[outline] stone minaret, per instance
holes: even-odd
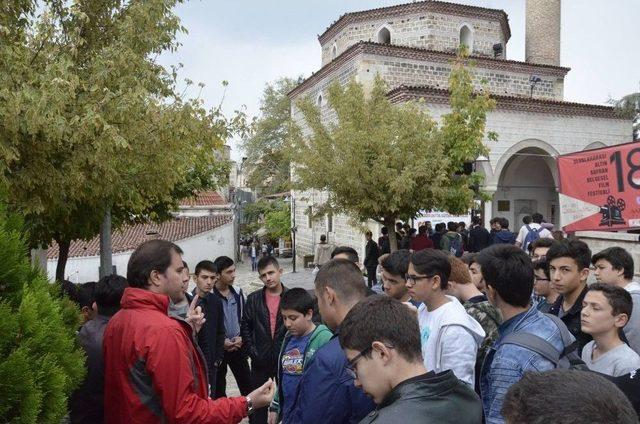
[[[525,49],[525,57],[527,62],[560,66],[561,26],[561,0],[526,0],[526,26]]]

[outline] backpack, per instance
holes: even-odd
[[[463,247],[462,238],[460,234],[456,234],[456,235],[453,239],[449,238],[451,237],[444,235],[449,239],[450,245],[449,249],[451,254],[457,257],[461,257],[462,256],[464,252]]]
[[[525,225],[528,231],[523,244],[523,249],[526,251],[530,243],[531,243],[540,238],[540,232],[543,228],[542,227],[536,228],[532,228],[528,225]]]
[[[552,319],[559,329],[564,347],[563,352],[558,352],[556,348],[550,343],[544,339],[531,333],[523,332],[517,332],[509,334],[504,338],[501,344],[511,344],[526,348],[538,354],[553,363],[556,368],[573,370],[590,371],[577,353],[578,343],[568,329],[562,320],[555,315],[545,314],[548,317]]]

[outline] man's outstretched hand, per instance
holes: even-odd
[[[248,395],[252,402],[254,410],[267,406],[270,404],[275,394],[276,388],[275,382],[271,379],[270,379],[260,387],[255,390]]]

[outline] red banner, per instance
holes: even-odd
[[[634,227],[640,227],[640,141],[558,156],[558,165],[560,184],[560,207],[563,229],[567,232],[586,230],[598,230],[605,231],[622,230]]]

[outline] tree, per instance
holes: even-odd
[[[281,238],[288,239],[291,234],[291,212],[289,203],[282,201],[278,201],[274,203],[274,208],[265,215],[264,223],[269,237],[276,240]]]
[[[231,132],[244,125],[241,114],[228,121],[217,109],[206,111],[199,98],[187,98],[177,90],[178,67],[166,70],[154,60],[163,52],[177,48],[176,34],[184,29],[171,9],[183,0],[150,0],[142,2],[119,0],[79,0],[72,2],[61,0],[22,0],[4,3],[0,20],[0,164],[10,207],[24,215],[33,245],[48,245],[53,238],[60,248],[56,277],[62,279],[71,240],[90,238],[97,234],[105,211],[111,209],[115,228],[127,222],[167,219],[180,199],[216,185],[227,167],[214,155]]]
[[[0,423],[59,423],[67,412],[67,398],[84,378],[84,357],[75,340],[75,333],[80,323],[78,309],[67,299],[61,299],[58,285],[49,284],[46,276],[31,267],[29,263],[21,219],[14,215],[7,215],[4,201],[0,209],[0,250],[2,257],[0,264],[0,361]]]
[[[474,193],[471,188],[480,178],[477,174],[467,175],[463,172],[465,162],[473,161],[480,155],[487,154],[487,149],[483,142],[487,112],[495,105],[488,92],[474,93],[471,73],[465,67],[465,53],[461,52],[452,70],[449,81],[451,111],[443,117],[440,126],[422,110],[419,102],[411,102],[398,106],[392,105],[386,96],[387,88],[380,76],[376,77],[368,97],[362,84],[352,81],[343,87],[335,82],[328,90],[328,100],[336,115],[335,123],[325,123],[311,98],[303,99],[298,105],[310,134],[305,136],[299,127],[294,135],[290,152],[294,157],[295,184],[299,190],[326,190],[328,195],[327,207],[348,215],[359,222],[372,219],[389,227],[392,250],[396,247],[394,225],[397,219],[416,216],[420,210],[446,210],[452,213],[465,213],[472,204]],[[490,139],[496,139],[495,133],[488,133]]]
[[[618,100],[613,99],[609,99],[609,103],[613,105],[616,109],[616,112],[620,115],[633,121],[632,140],[640,140],[640,92],[630,94]]]
[[[267,84],[263,92],[260,110],[262,115],[252,123],[250,135],[243,141],[243,148],[246,154],[247,180],[250,187],[259,189],[266,194],[280,193],[289,190],[290,170],[290,161],[285,151],[286,144],[289,137],[291,124],[290,119],[291,102],[287,95],[301,81],[285,77]]]

